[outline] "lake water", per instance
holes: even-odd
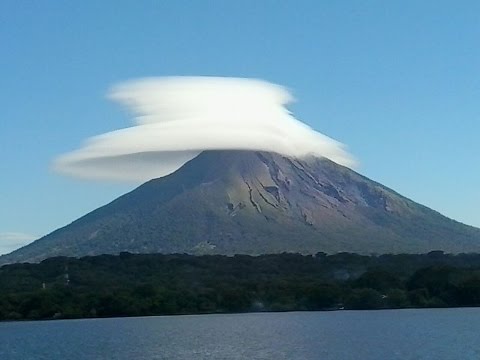
[[[0,323],[0,359],[50,359],[54,360],[101,359],[287,359],[405,360],[409,359],[456,360],[480,359],[480,308],[462,309],[355,311],[270,313],[128,318]]]

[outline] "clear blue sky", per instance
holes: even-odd
[[[480,171],[478,159],[480,154],[480,1],[187,1],[29,1],[1,0],[0,5],[0,111],[0,234],[8,232],[43,235],[112,200],[134,186],[80,181],[54,174],[49,168],[52,158],[79,147],[86,137],[129,125],[129,118],[118,105],[107,100],[105,94],[111,85],[130,78],[170,75],[210,75],[260,78],[287,86],[298,100],[291,108],[297,117],[317,130],[347,144],[350,150],[360,161],[360,172],[417,201],[465,223],[480,226]]]

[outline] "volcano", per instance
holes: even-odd
[[[35,262],[53,256],[82,256],[125,252],[138,253],[170,253],[209,254],[257,254],[296,252],[304,254],[350,252],[362,254],[405,253],[422,253],[437,250],[453,253],[480,251],[480,230],[452,220],[395,192],[390,189],[330,160],[315,157],[295,159],[272,153],[248,151],[205,151],[172,174],[162,178],[150,180],[131,192],[26,246],[0,258],[0,264],[16,262]]]

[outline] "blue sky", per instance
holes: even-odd
[[[56,156],[79,147],[85,138],[130,125],[128,114],[104,96],[112,85],[131,78],[172,75],[209,75],[259,78],[287,86],[298,100],[290,107],[297,117],[314,128],[346,144],[360,162],[359,172],[417,201],[465,223],[480,226],[480,170],[478,166],[480,121],[480,1],[149,1],[4,1],[0,3],[0,108],[2,112],[0,124],[0,253],[15,247],[13,238],[40,236],[66,224],[132,189],[132,185],[89,182],[63,177],[51,171],[50,164]]]

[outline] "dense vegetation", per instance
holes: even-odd
[[[219,256],[162,255],[158,254],[138,255],[123,253],[118,256],[106,255],[76,259],[63,257],[48,259],[39,264],[14,264],[0,267],[0,320],[126,316],[228,312],[347,309],[371,309],[419,307],[480,306],[480,254],[446,255],[438,251],[423,255],[396,255],[366,256],[344,253],[328,256],[322,253],[312,256],[293,254],[267,255],[255,257],[239,255],[233,257]]]

